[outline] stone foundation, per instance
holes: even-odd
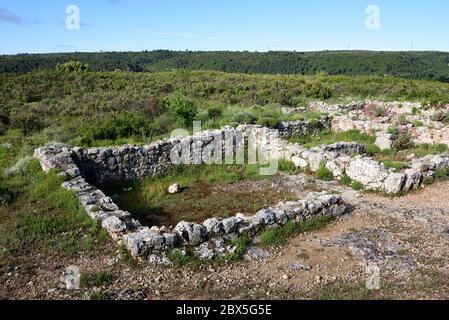
[[[111,198],[106,196],[97,186],[128,181],[163,174],[169,169],[177,164],[172,161],[172,154],[180,156],[181,146],[193,152],[185,160],[195,161],[193,154],[195,150],[200,152],[204,163],[218,156],[224,159],[245,146],[245,139],[254,139],[257,148],[263,151],[268,160],[284,158],[286,154],[300,148],[295,145],[289,145],[287,141],[279,138],[279,131],[257,126],[240,126],[236,128],[226,127],[221,130],[205,131],[189,137],[179,137],[157,142],[146,146],[136,146],[130,145],[114,148],[85,148],[44,147],[35,150],[34,156],[39,160],[44,171],[57,170],[69,180],[61,185],[66,189],[76,193],[89,216],[93,219],[101,222],[102,227],[116,240],[122,242],[134,257],[145,257],[166,252],[174,248],[194,247],[203,246],[207,243],[222,243],[216,239],[229,239],[236,235],[254,236],[264,228],[280,226],[291,220],[301,222],[322,215],[339,216],[345,211],[346,207],[339,196],[322,193],[312,193],[305,199],[294,202],[282,203],[274,207],[262,210],[253,216],[237,215],[227,219],[211,218],[200,224],[182,221],[173,228],[159,227],[144,227],[127,212],[120,209]],[[215,154],[211,148],[213,141],[219,141],[223,147],[226,142],[232,141],[225,151]],[[285,126],[291,130],[303,130],[304,122]],[[332,152],[332,147],[324,147],[326,151]],[[224,250],[222,247],[215,250]],[[230,140],[224,138],[234,137]]]

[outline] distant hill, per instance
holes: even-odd
[[[66,62],[70,60],[78,60],[89,64],[93,71],[109,71],[120,70],[138,72],[151,72],[177,69],[186,70],[212,70],[239,73],[284,74],[296,74],[311,75],[321,72],[325,72],[331,75],[385,75],[415,79],[431,79],[449,82],[449,53],[428,51],[424,52],[385,52],[363,51],[331,51],[309,52],[237,52],[219,51],[209,52],[175,51],[157,50],[159,51],[131,52],[73,53],[4,55],[0,57],[0,73],[22,73],[31,71],[35,69],[52,69],[59,63]]]

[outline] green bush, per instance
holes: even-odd
[[[440,180],[447,180],[449,177],[449,169],[445,168],[438,168],[436,171],[435,175],[435,179]]]
[[[86,72],[90,71],[90,68],[88,64],[83,63],[79,61],[70,61],[65,63],[59,64],[56,65],[56,70],[59,72]]]
[[[333,175],[331,171],[326,167],[326,163],[325,161],[321,161],[318,169],[316,172],[316,177],[321,180],[326,181],[332,181],[333,179]]]
[[[13,128],[17,128],[21,130],[24,135],[28,135],[32,133],[40,131],[45,128],[45,123],[43,117],[34,112],[28,111],[30,112],[21,112],[13,113],[11,119],[11,124]]]
[[[209,109],[208,108],[207,114],[209,119],[215,119],[220,118],[223,114],[223,110],[221,108],[217,107],[213,107]]]
[[[198,113],[198,107],[192,102],[188,100],[181,94],[178,92],[176,92],[169,101],[168,105],[168,109],[173,118],[173,119],[178,126],[191,126],[195,118]]]
[[[110,116],[100,123],[89,127],[86,129],[83,137],[88,141],[89,139],[94,140],[114,140],[118,138],[127,138],[139,135],[147,135],[151,133],[152,129],[151,123],[139,114],[127,111],[122,111],[116,116]]]
[[[306,96],[314,98],[324,100],[330,99],[333,95],[333,91],[331,87],[327,83],[320,81],[316,81],[306,87]]]
[[[262,126],[276,129],[279,125],[279,119],[271,117],[262,117],[257,120],[257,124]]]
[[[239,124],[254,124],[257,120],[257,118],[255,116],[248,112],[244,111],[240,111],[235,114],[233,118],[233,122],[235,122]]]
[[[397,133],[395,142],[394,143],[394,149],[398,151],[405,150],[409,149],[414,147],[413,139],[411,135],[408,131],[401,131]]]

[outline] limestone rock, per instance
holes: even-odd
[[[138,231],[131,233],[126,234],[122,237],[127,248],[133,256],[144,256],[150,254],[154,250],[161,250],[164,242],[164,237],[158,233],[152,231],[148,228],[143,228]]]
[[[243,222],[244,221],[240,218],[236,217],[232,217],[222,220],[222,223],[224,231],[227,234],[231,234],[237,231],[239,224]]]
[[[376,134],[377,137],[376,138],[375,145],[379,147],[382,150],[388,150],[393,148],[394,147],[394,143],[396,139],[396,135],[381,132]]]
[[[381,189],[383,186],[383,184],[388,175],[388,173],[384,166],[374,159],[362,157],[357,157],[349,163],[348,168],[346,174],[353,180],[357,181],[361,183],[365,186],[370,189]]]
[[[203,222],[203,225],[206,229],[208,234],[209,233],[212,237],[212,235],[218,235],[224,232],[223,225],[223,224],[219,219],[215,218],[211,218],[209,219],[208,219]]]
[[[185,242],[190,245],[195,246],[202,243],[207,240],[207,232],[206,228],[202,225],[181,221],[183,222],[178,223],[174,230],[180,234]]]
[[[172,185],[168,188],[168,193],[170,194],[174,194],[182,192],[181,191],[181,185],[177,183],[176,183]]]
[[[251,247],[246,250],[246,251],[243,258],[244,258],[245,261],[258,261],[266,259],[270,257],[270,253],[267,251],[261,248],[257,247]]]
[[[276,221],[275,216],[272,209],[270,208],[266,209],[263,209],[257,213],[256,212],[256,217],[260,220],[263,225],[270,225],[275,223]]]
[[[403,173],[391,173],[387,178],[385,181],[385,191],[389,194],[396,194],[402,191],[404,187],[406,179],[406,175]]]
[[[117,217],[115,216],[109,216],[102,221],[102,227],[107,230],[110,234],[117,234],[126,231],[127,228],[125,223]]]

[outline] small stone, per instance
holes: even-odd
[[[181,185],[178,183],[176,183],[172,185],[168,188],[168,193],[170,194],[174,194],[182,192],[181,191]]]
[[[292,270],[297,271],[308,271],[312,269],[312,268],[309,264],[305,263],[295,263],[290,266],[291,271]]]

